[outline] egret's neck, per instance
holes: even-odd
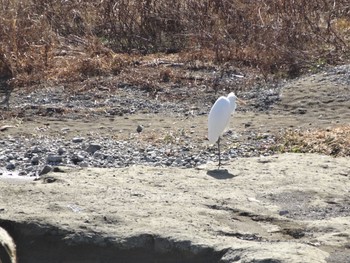
[[[231,109],[231,113],[233,113],[235,111],[236,107],[236,97],[234,96],[229,96],[228,98],[230,102]]]

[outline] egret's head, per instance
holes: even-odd
[[[233,113],[235,111],[236,107],[236,102],[237,98],[235,94],[232,92],[226,97],[229,99],[231,107],[231,112]]]

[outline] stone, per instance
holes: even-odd
[[[15,170],[16,166],[13,162],[9,162],[8,164],[7,162],[6,169],[9,170]]]
[[[70,158],[72,159],[70,159],[73,164],[78,164],[78,163],[83,161],[84,160],[84,156],[83,156],[79,154],[75,154]]]
[[[79,143],[83,142],[84,138],[80,137],[74,137],[72,140],[73,143]]]
[[[96,159],[104,159],[105,157],[105,156],[102,152],[98,151],[96,151],[95,153],[94,151],[93,158]]]
[[[40,158],[37,156],[33,156],[30,161],[31,164],[34,165],[38,165],[39,163]]]
[[[93,154],[97,151],[101,149],[101,146],[98,144],[90,144],[86,149],[87,152],[91,154]]]
[[[280,210],[279,213],[280,216],[283,216],[289,214],[289,211],[287,210]]]
[[[142,125],[138,125],[136,129],[137,132],[140,133],[143,131],[143,126]]]
[[[61,163],[63,159],[63,157],[59,155],[54,155],[50,154],[49,156],[48,154],[46,161],[47,159],[47,163]]]
[[[65,173],[65,170],[60,167],[55,166],[54,168],[53,166],[52,172],[59,173]]]
[[[64,127],[60,129],[62,130],[61,131],[65,133],[66,133],[71,130],[70,129],[69,127]]]
[[[52,167],[49,165],[45,165],[41,171],[39,172],[39,176],[47,174],[52,171]]]
[[[57,152],[58,152],[59,155],[62,155],[66,153],[66,149],[62,147],[60,147]]]
[[[31,150],[32,153],[40,153],[41,151],[41,150],[38,146],[34,146]]]
[[[81,161],[79,164],[79,166],[84,168],[89,167],[89,163],[85,161]]]
[[[27,174],[27,172],[25,171],[21,171],[17,174],[20,176],[26,176]]]
[[[10,161],[15,159],[14,154],[8,154],[7,156],[7,160]]]

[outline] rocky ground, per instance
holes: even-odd
[[[23,235],[32,240],[47,234],[65,251],[70,251],[72,242],[79,247],[80,259],[90,246],[100,253],[107,253],[106,257],[91,262],[111,262],[117,258],[137,262],[137,257],[170,262],[215,262],[221,259],[225,262],[292,262],[345,262],[350,257],[348,225],[349,217],[349,157],[336,158],[319,155],[278,155],[277,140],[289,129],[325,129],[348,126],[350,122],[350,66],[339,66],[297,79],[275,84],[256,84],[248,88],[240,88],[245,75],[235,72],[225,75],[220,81],[226,85],[216,93],[209,85],[193,85],[208,73],[206,69],[196,71],[186,78],[188,85],[165,85],[160,89],[145,87],[139,89],[111,78],[94,78],[78,84],[76,88],[71,85],[47,85],[35,90],[17,90],[12,94],[10,111],[1,111],[0,132],[0,170],[1,194],[0,219],[19,242],[21,262],[46,262],[39,250],[34,261],[22,259],[28,250],[19,236]],[[217,97],[233,90],[247,103],[239,105],[223,140],[223,157],[225,164],[223,170],[216,170],[214,165],[217,161],[216,147],[207,144],[207,113]],[[58,255],[51,251],[51,262],[67,262],[72,259],[54,260]],[[32,252],[50,239],[33,245]],[[71,168],[60,175],[62,169],[57,166]],[[118,253],[112,253],[113,248],[117,248]],[[138,251],[132,259],[134,248]]]
[[[170,86],[156,93],[114,83],[112,79],[100,79],[88,80],[79,91],[63,86],[46,87],[38,90],[17,92],[12,95],[10,112],[2,111],[0,147],[0,166],[3,174],[14,174],[36,176],[43,173],[55,165],[63,165],[85,167],[122,167],[138,164],[145,164],[154,166],[193,167],[212,161],[217,161],[216,148],[208,145],[206,140],[207,126],[207,115],[212,104],[219,95],[205,85],[194,88]],[[324,72],[286,83],[257,85],[247,90],[236,91],[237,95],[246,100],[246,105],[238,105],[237,111],[224,138],[225,148],[222,157],[226,160],[238,157],[269,155],[273,153],[270,146],[274,144],[277,135],[289,128],[321,128],[349,123],[349,66],[341,66]],[[227,94],[229,89],[218,93]],[[237,78],[234,74],[229,80]]]

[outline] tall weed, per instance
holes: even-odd
[[[65,1],[43,0],[0,0],[0,78],[10,78],[13,84],[20,86],[43,81],[62,78],[66,80],[98,74],[118,74],[122,68],[132,64],[127,58],[125,63],[120,63],[120,55],[116,60],[116,53],[135,54],[147,54],[161,52],[169,53],[180,52],[187,58],[192,54],[198,59],[211,59],[213,63],[233,63],[238,66],[246,66],[255,68],[265,75],[278,73],[283,76],[296,76],[319,60],[333,65],[349,59],[350,7],[347,0],[295,0],[291,1],[279,0],[258,0],[254,1],[242,0],[205,0],[201,1],[191,0],[172,1],[168,0],[119,0],[91,1],[73,0]]]

